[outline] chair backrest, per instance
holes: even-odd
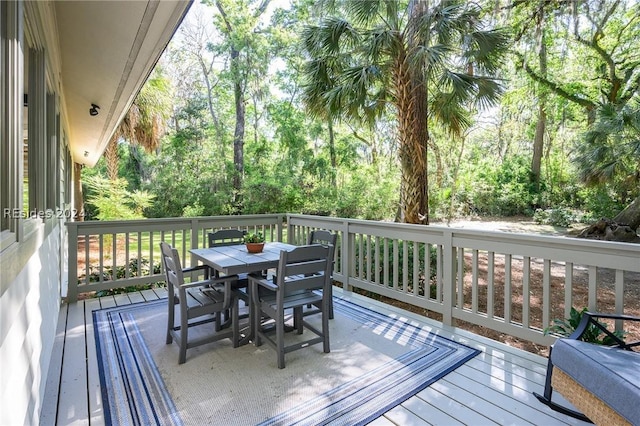
[[[331,258],[332,263],[331,268],[332,273],[333,271],[333,266],[335,263],[335,256],[337,240],[337,233],[332,233],[326,230],[314,230],[309,233],[308,238],[307,244],[309,245],[314,244],[329,245],[333,246],[333,254]]]
[[[238,229],[224,229],[209,233],[208,234],[208,241],[209,247],[216,247],[234,245],[242,244],[246,231]]]
[[[309,233],[307,243],[308,245],[315,244],[321,244],[325,245],[330,244],[335,248],[337,240],[337,235],[325,230],[314,230]]]
[[[283,250],[280,255],[278,267],[276,274],[276,283],[282,291],[279,291],[282,297],[302,291],[321,289],[325,290],[332,284],[330,279],[332,263],[333,249],[333,245],[325,245],[315,244],[311,245],[299,246],[292,250],[288,251]]]
[[[160,243],[162,255],[163,265],[165,273],[168,290],[170,294],[174,294],[174,288],[180,287],[184,282],[184,278],[178,251],[169,244],[164,241]]]

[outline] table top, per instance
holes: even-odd
[[[249,253],[244,244],[206,248],[191,249],[189,251],[196,259],[213,268],[227,275],[259,271],[277,267],[281,250],[291,250],[297,246],[279,242],[268,242],[261,253]]]

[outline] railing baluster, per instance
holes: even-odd
[[[457,274],[457,305],[459,309],[464,309],[464,248],[460,247],[457,250],[457,266],[456,270]]]
[[[397,291],[399,282],[399,244],[397,239],[393,239],[393,277],[392,281],[393,285],[393,289]]]
[[[572,297],[573,273],[573,262],[565,262],[565,280],[564,307],[564,318],[570,318],[571,309],[573,305]]]
[[[523,278],[522,287],[522,323],[525,328],[530,328],[530,292],[531,270],[531,260],[529,256],[524,256],[522,262]]]
[[[487,316],[490,320],[494,318],[495,284],[495,251],[488,251],[488,261],[487,266],[488,270],[487,279]]]
[[[551,320],[551,287],[551,263],[550,259],[544,259],[543,266],[543,300],[542,323],[542,327],[546,327],[550,324]]]
[[[478,258],[479,258],[477,249],[473,249],[472,254],[472,281],[471,279],[472,287],[472,298],[471,309],[473,313],[478,313]]]
[[[589,266],[588,270],[589,276],[588,301],[588,309],[593,312],[597,312],[597,290],[598,270],[596,266]]]
[[[409,241],[405,240],[403,242],[403,246],[402,269],[403,273],[402,280],[402,292],[406,294],[408,283],[408,263],[409,265],[408,259],[409,255],[408,254],[408,247]]]
[[[99,238],[99,282],[102,283],[104,282],[104,235],[100,233]]]
[[[505,322],[510,323],[512,322],[511,312],[512,306],[512,254],[505,254],[504,257],[505,279],[504,282],[504,316]]]

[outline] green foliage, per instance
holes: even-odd
[[[190,205],[184,207],[182,217],[195,217],[204,216],[204,207],[202,206],[197,202],[193,205],[194,206]]]
[[[546,335],[552,333],[558,334],[564,337],[568,337],[576,330],[582,319],[584,313],[588,311],[587,308],[583,308],[580,312],[573,307],[572,306],[570,313],[570,317],[566,319],[554,319],[552,325],[544,329],[544,334]],[[602,338],[603,331],[593,324],[590,324],[582,335],[581,340],[591,343],[606,345],[612,345],[616,343],[612,338],[606,335]],[[623,340],[625,333],[621,331],[614,331],[613,334],[617,337]],[[606,328],[606,324],[600,322],[598,323]]]
[[[614,218],[631,200],[617,191],[610,185],[604,185],[581,188],[577,192],[582,208],[588,213],[585,216],[585,221],[589,222],[603,217]]]
[[[104,266],[101,275],[100,270],[97,266],[90,266],[89,282],[109,281],[119,279],[123,279],[127,277],[134,277],[149,276],[151,273],[150,263],[148,259],[144,258],[132,258],[127,265],[116,266],[115,272],[112,266]],[[96,296],[99,297],[129,292],[133,292],[153,287],[154,284],[140,285],[117,288],[106,290],[96,292]],[[153,274],[161,274],[161,267],[158,263],[154,265]],[[79,277],[79,285],[84,281],[84,277]]]
[[[144,191],[135,191],[131,192],[127,190],[127,181],[118,178],[115,182],[98,175],[85,177],[85,182],[92,191],[87,194],[86,201],[96,207],[98,211],[95,217],[99,220],[138,219],[143,218],[143,210],[151,206],[153,202],[154,195]]]
[[[620,192],[631,192],[637,195],[640,181],[640,100],[622,107],[612,104],[605,104],[598,109],[596,123],[584,134],[584,143],[580,144],[575,154],[574,159],[579,171],[579,177],[589,185],[611,184]]]
[[[260,233],[249,233],[245,235],[243,239],[244,243],[261,243],[265,242],[265,240],[264,236]]]
[[[563,227],[567,227],[574,223],[582,223],[584,220],[584,216],[581,212],[565,207],[559,207],[561,208],[549,209],[537,209],[533,215],[533,219],[536,223]]]
[[[464,182],[458,196],[466,198],[465,202],[470,205],[473,212],[482,215],[500,215],[504,216],[525,215],[531,215],[536,192],[534,186],[530,180],[528,159],[523,156],[516,156],[505,158],[503,162],[497,163],[489,159],[483,159],[477,158],[478,165],[464,170],[462,178]]]
[[[215,1],[199,9],[204,22],[215,23],[213,32],[204,31],[204,25],[184,20],[185,37],[175,39],[160,64],[173,86],[155,72],[135,105],[143,107],[140,129],[151,135],[165,123],[170,131],[150,153],[130,143],[119,143],[119,176],[126,181],[110,187],[99,185],[85,185],[88,218],[103,218],[164,217],[285,212],[330,215],[377,220],[394,220],[400,208],[400,152],[398,110],[394,106],[389,68],[399,34],[389,29],[406,28],[408,2],[373,2],[295,1],[286,9],[270,6],[272,14],[259,14],[261,1],[220,1],[234,30],[229,33]],[[452,28],[441,24],[435,10],[446,3],[453,19],[457,7],[470,2],[434,3],[424,47],[411,52],[428,63],[428,122],[430,138],[428,149],[429,212],[435,215],[534,215],[537,222],[558,225],[614,216],[638,195],[640,120],[636,73],[623,71],[637,63],[631,60],[640,31],[630,18],[637,15],[638,4],[607,1],[578,3],[573,11],[560,2],[517,2],[508,16],[491,15],[516,34],[512,46],[516,60],[506,62],[500,71],[507,90],[498,107],[481,116],[467,94],[484,90],[495,94],[494,87],[472,84],[465,74],[487,75],[494,58],[482,56],[491,40],[479,38],[483,30],[444,50],[470,27]],[[621,90],[614,94],[601,59],[561,23],[571,14],[584,40],[595,40],[588,19],[598,22],[604,17],[599,5],[612,10],[597,39],[604,52],[611,52]],[[242,187],[234,190],[234,148],[236,83],[240,83],[246,112],[243,143]],[[540,39],[547,48],[547,77],[571,96],[579,95],[596,114],[588,117],[584,106],[560,95],[523,71],[523,58],[536,72]],[[540,187],[531,184],[532,145],[541,99],[547,113]],[[106,176],[103,159],[92,169],[83,169],[83,180],[90,183],[92,175]],[[533,15],[545,11],[539,39]],[[148,208],[144,194],[133,194],[136,189],[156,196]],[[231,47],[239,51],[238,61],[231,67]],[[466,16],[482,21],[474,5]],[[341,15],[328,5],[350,8]],[[308,79],[311,70],[317,71],[313,80]],[[174,114],[167,120],[168,105]],[[580,178],[595,184],[587,187]]]

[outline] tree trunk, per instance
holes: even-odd
[[[616,216],[615,216],[613,220],[620,224],[624,224],[628,226],[633,230],[637,232],[640,225],[640,196],[639,196],[630,204]]]
[[[427,147],[429,143],[429,138],[427,118],[427,90],[424,78],[424,70],[414,64],[410,64],[406,54],[397,54],[394,79],[399,120],[399,132],[400,138],[399,151],[402,173],[402,195],[403,214],[405,223],[422,224],[429,224]],[[410,3],[410,20],[417,23],[428,10],[428,3],[423,0],[415,0]],[[415,34],[409,37],[409,50],[414,40]]]
[[[114,135],[109,142],[105,150],[104,154],[107,166],[107,174],[110,181],[115,181],[118,177],[118,162],[119,162],[117,141],[117,137],[118,136]]]
[[[234,159],[235,171],[233,179],[234,197],[233,205],[237,213],[242,213],[242,193],[244,169],[244,144],[245,122],[245,109],[243,83],[240,73],[239,54],[238,50],[231,48],[231,68],[234,80],[234,94],[236,114],[236,121],[234,135]]]
[[[595,223],[582,230],[577,238],[583,238],[612,241],[625,242],[640,243],[640,195],[621,212],[611,220],[606,218],[602,218]]]
[[[539,110],[534,139],[531,167],[531,179],[535,189],[536,193],[539,192],[540,186],[541,165],[542,157],[544,150],[544,137],[546,125],[546,97],[544,93],[539,93]],[[537,21],[536,31],[538,34],[539,50],[538,55],[541,75],[546,78],[547,76],[547,55],[544,31],[544,9],[542,8]],[[542,92],[539,88],[537,92]]]
[[[337,167],[337,160],[335,146],[335,137],[333,125],[333,120],[330,118],[328,122],[329,142],[329,149],[331,165],[331,183],[333,191],[337,191],[336,173]]]

